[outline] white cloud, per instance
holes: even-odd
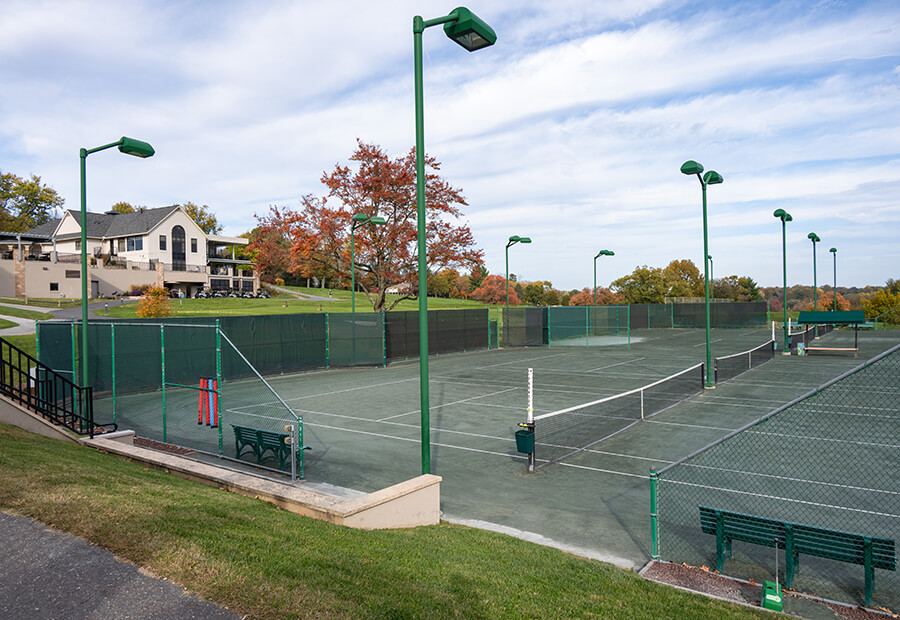
[[[660,266],[677,257],[702,262],[699,183],[679,173],[679,164],[690,157],[722,172],[726,183],[709,189],[711,245],[718,273],[748,274],[763,285],[780,282],[780,231],[770,213],[781,205],[795,215],[789,250],[789,274],[804,274],[811,259],[805,234],[814,228],[827,244],[838,245],[847,283],[876,284],[897,276],[895,235],[899,224],[900,9],[887,1],[817,6],[800,12],[793,3],[692,3],[658,0],[611,3],[527,1],[470,5],[499,32],[497,46],[471,55],[447,41],[437,27],[424,33],[426,149],[443,163],[444,177],[463,190],[470,204],[465,213],[492,272],[502,272],[504,240],[511,234],[530,234],[536,243],[516,253],[516,272],[529,279],[548,279],[564,289],[589,286],[592,257],[601,245],[617,252],[603,268],[612,280],[641,264]],[[348,158],[358,137],[399,156],[413,145],[412,15],[434,9],[414,1],[375,3],[347,0],[324,3],[175,2],[7,1],[0,31],[0,116],[0,161],[4,171],[39,174],[75,207],[78,201],[77,150],[129,135],[153,142],[158,156],[142,161],[105,153],[89,158],[88,201],[97,211],[121,199],[152,206],[188,201],[211,205],[231,235],[246,231],[270,204],[295,205],[302,194],[321,191],[320,174]]]

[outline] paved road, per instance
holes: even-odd
[[[0,330],[0,337],[10,335],[26,335],[35,333],[34,320],[4,315],[2,307],[16,308],[30,310],[52,314],[55,319],[81,319],[81,306],[66,308],[54,308],[40,307],[17,304],[0,303],[0,317],[18,324],[18,326]],[[136,301],[129,299],[121,299],[117,300],[111,300],[91,302],[89,309],[92,313],[102,311],[105,303],[111,307]]]
[[[228,610],[204,601],[171,582],[142,574],[135,565],[119,561],[109,552],[75,537],[52,530],[31,519],[0,512],[0,618],[39,620],[59,619],[160,620],[183,619],[206,620],[235,620],[241,617]]]

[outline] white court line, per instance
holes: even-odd
[[[476,367],[475,369],[478,370],[497,367],[506,365],[517,364],[538,360],[541,360],[559,356],[566,355],[566,353],[560,353],[556,354],[549,354],[545,356],[521,359],[512,361],[493,364],[485,366]]]
[[[361,417],[342,414],[327,413],[323,412],[308,410],[296,410],[304,414],[308,413],[314,415],[352,420],[361,422],[389,424],[389,425],[418,430],[421,425],[398,422],[374,420]],[[448,429],[437,427],[432,427],[432,431],[436,432],[461,435],[471,437],[489,439],[499,441],[514,441],[514,438],[508,437],[500,437],[469,432]],[[303,421],[305,423],[315,427],[316,423]],[[342,427],[328,427],[331,428],[344,428]]]
[[[316,428],[324,428],[334,430],[344,431],[395,440],[419,443],[422,438],[406,438],[385,434],[331,426],[318,424],[309,424],[309,426]],[[505,458],[516,458],[524,461],[528,457],[462,446],[431,442],[432,446],[456,449],[504,457]]]
[[[720,468],[702,465],[696,465],[686,462],[685,466],[716,471],[721,471],[738,474],[752,476],[810,484],[875,493],[894,495],[900,495],[900,492],[841,484],[807,479],[788,477],[784,476],[724,468]]]
[[[722,431],[726,431],[730,432],[737,429],[731,428],[727,428],[704,425],[687,424],[683,423],[667,422],[651,419],[647,419],[643,421],[656,424],[676,426],[685,427],[698,428]]]
[[[682,485],[719,491],[725,490],[731,493],[768,499],[772,499],[786,502],[802,504],[813,506],[844,510],[866,514],[895,518],[900,518],[900,515],[879,512],[845,506],[833,505],[816,502],[776,496],[732,489],[724,489],[712,486],[668,479],[666,483]]]
[[[575,468],[616,475],[649,479],[649,475],[641,474],[635,474],[610,470],[575,464],[563,461],[559,461],[553,464],[557,465]]]
[[[448,406],[450,406],[497,395],[512,391],[519,390],[519,387],[513,387],[491,393],[472,397],[448,403],[444,403],[439,405],[435,405],[430,407],[432,410]],[[374,420],[377,422],[381,422],[408,415],[420,413],[421,409],[407,412]]]
[[[311,394],[285,399],[286,402],[334,395],[352,392],[354,391],[370,389],[414,381],[418,381],[419,377],[413,377],[411,378],[368,385],[358,386],[334,391]]]
[[[604,366],[589,370],[583,372],[591,373],[602,370],[622,365],[627,364],[634,363],[646,359],[645,357],[641,357],[634,360],[630,360],[610,365]]]
[[[701,343],[693,345],[693,347],[705,346],[706,343],[704,342]],[[711,340],[710,343],[710,344],[722,341],[721,337],[720,339]]]
[[[431,445],[439,447],[473,452],[506,458],[512,458],[520,460],[527,460],[527,457],[516,454],[504,453],[462,446],[432,442]],[[348,429],[317,424],[309,424],[313,427],[352,432],[372,436],[408,442],[420,442],[421,438],[405,438],[396,436],[353,429]],[[558,462],[554,465],[559,465],[614,475],[620,475],[630,477],[649,478],[649,475],[642,475],[603,469],[580,465],[573,464],[566,462]]]
[[[607,455],[624,458],[656,462],[669,464],[675,462],[661,459],[645,457],[609,452],[588,448],[582,451],[595,454]]]
[[[748,430],[744,432],[779,437],[817,441],[836,443],[844,443],[856,445],[860,445],[870,447],[883,447],[893,449],[900,447],[896,445],[870,442],[865,442],[830,438],[799,435],[794,435],[783,433],[776,433]]]

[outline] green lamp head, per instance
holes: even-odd
[[[832,247],[829,251],[836,254],[837,250],[836,248]]]
[[[780,208],[774,211],[773,216],[780,219],[784,222],[792,221],[792,216],[783,209]]]
[[[681,173],[688,175],[700,174],[704,171],[704,167],[699,163],[693,160],[689,160],[682,164],[681,169]]]
[[[820,242],[821,240],[816,233],[812,232],[808,233],[808,238],[814,243]]]
[[[458,7],[451,12],[449,16],[456,16],[455,21],[450,21],[444,24],[445,34],[452,40],[470,52],[478,50],[493,45],[498,37],[491,27],[468,9],[464,7]]]
[[[715,171],[711,170],[706,172],[703,176],[703,180],[706,185],[721,184],[724,180],[721,174]]]
[[[152,157],[156,152],[149,143],[142,141],[126,137],[122,137],[119,142],[118,146],[118,150],[122,153],[142,158]]]
[[[352,216],[352,221],[357,222],[364,222],[368,220],[368,216],[363,213],[357,213]]]

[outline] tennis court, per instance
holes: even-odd
[[[432,472],[442,476],[442,508],[447,519],[488,523],[534,533],[560,544],[625,565],[638,566],[649,560],[648,472],[677,460],[859,363],[851,357],[781,358],[699,395],[557,464],[526,474],[524,456],[515,451],[514,430],[525,419],[527,368],[535,368],[535,415],[545,413],[630,390],[683,370],[705,358],[704,332],[697,329],[635,330],[630,350],[555,349],[551,348],[504,349],[438,357],[430,359],[431,387]],[[273,378],[269,382],[304,421],[305,443],[313,449],[306,453],[306,480],[370,492],[421,473],[418,362],[395,362],[384,368],[355,368]],[[762,329],[724,329],[711,332],[715,356],[745,351],[768,340],[772,332]],[[860,356],[873,355],[897,340],[881,332],[862,336]],[[840,330],[826,337],[842,337]],[[223,418],[230,406],[223,402]]]
[[[632,329],[630,349],[532,347],[489,350],[432,357],[430,361],[430,410],[432,473],[442,476],[442,510],[447,520],[495,528],[625,566],[640,567],[651,559],[649,490],[651,469],[660,469],[704,447],[900,342],[900,332],[884,331],[861,333],[859,357],[844,353],[783,357],[779,343],[769,361],[709,390],[696,389],[695,394],[634,425],[634,412],[615,411],[611,416],[628,428],[557,463],[526,473],[527,456],[516,451],[514,433],[526,417],[528,368],[534,370],[534,415],[538,416],[627,392],[676,374],[705,360],[705,336],[702,328]],[[267,380],[283,400],[304,421],[305,481],[297,484],[325,484],[369,493],[421,474],[419,360],[413,359],[378,367],[359,367],[271,377]],[[241,399],[239,380],[222,395],[220,432],[196,425],[196,392],[187,392],[184,414],[169,416],[170,429],[182,425],[192,433],[208,432],[212,453],[218,440],[233,445],[228,421],[255,416],[255,408],[271,398]],[[712,329],[711,344],[714,358],[748,351],[771,340],[771,329]],[[120,428],[139,428],[141,406],[136,402],[120,409]],[[820,338],[822,344],[839,347],[853,339],[852,330],[837,330]],[[133,399],[159,399],[158,393],[129,395]]]

